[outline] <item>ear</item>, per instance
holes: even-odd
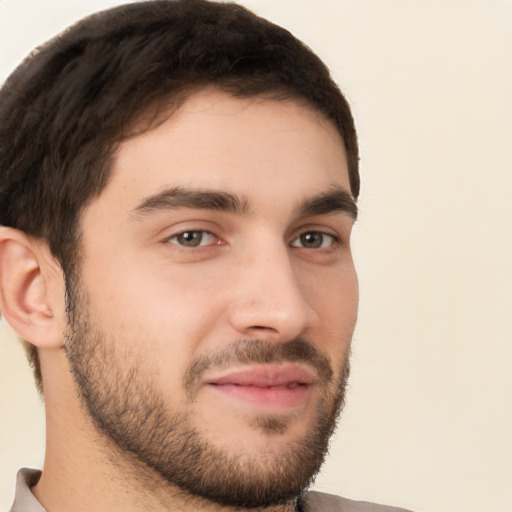
[[[63,333],[65,314],[64,281],[61,267],[52,256],[46,244],[12,228],[0,227],[0,309],[6,320],[19,335],[38,348],[53,349],[62,347],[64,343]]]

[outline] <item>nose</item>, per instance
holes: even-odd
[[[244,336],[273,339],[287,341],[304,334],[309,329],[315,325],[318,319],[315,309],[308,303],[304,280],[308,276],[302,276],[294,267],[285,244],[275,249],[268,248],[248,257],[241,258],[234,273],[236,284],[232,282],[235,292],[229,305],[229,316],[232,327]]]

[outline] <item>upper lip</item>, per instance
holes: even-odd
[[[269,364],[231,369],[220,375],[210,377],[205,380],[205,384],[218,385],[231,385],[262,388],[281,387],[288,387],[291,385],[313,385],[317,380],[316,374],[312,369],[296,363],[282,363],[278,364]]]

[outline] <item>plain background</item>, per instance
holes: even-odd
[[[323,57],[352,104],[360,136],[362,181],[361,216],[355,232],[354,248],[361,284],[360,318],[354,341],[353,372],[347,406],[317,487],[350,497],[407,506],[419,512],[512,512],[512,234],[512,101],[512,0],[247,0],[240,2],[292,31]],[[16,470],[22,466],[40,467],[43,459],[44,439],[43,410],[34,389],[21,348],[3,325],[0,337],[0,509],[6,510],[11,503]],[[111,0],[0,0],[0,81],[4,78],[32,48],[83,15],[119,3]]]

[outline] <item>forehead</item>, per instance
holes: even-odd
[[[214,89],[208,89],[196,93],[185,101],[166,121],[142,134],[129,138],[120,145],[114,156],[111,180],[99,198],[100,202],[110,201],[115,207],[134,207],[142,198],[170,187],[187,187],[229,191],[250,198],[260,195],[278,200],[288,195],[308,196],[333,186],[350,189],[344,144],[335,126],[319,112],[299,100],[275,100],[258,97],[241,99]]]

